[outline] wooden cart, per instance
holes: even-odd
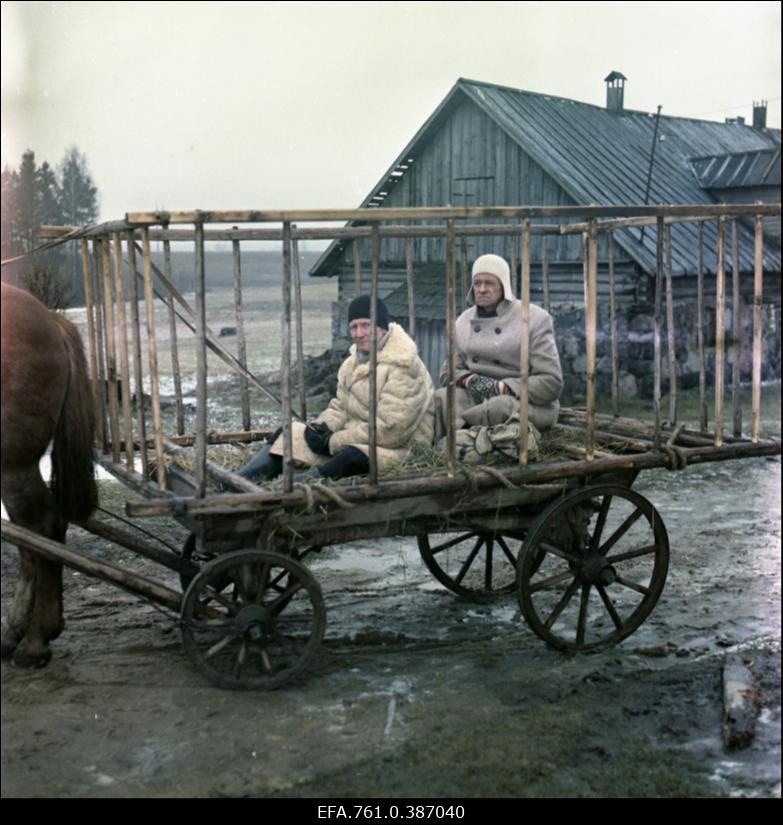
[[[648,617],[664,587],[669,561],[669,541],[661,515],[632,485],[641,470],[664,467],[678,471],[696,463],[781,454],[780,438],[762,438],[760,428],[762,219],[776,207],[614,207],[370,210],[306,213],[181,213],[127,216],[126,221],[86,230],[82,239],[88,330],[96,388],[96,410],[102,424],[98,462],[143,497],[127,505],[130,518],[171,515],[192,533],[181,552],[167,551],[93,518],[82,526],[179,572],[183,593],[95,561],[4,522],[2,536],[147,597],[179,614],[184,647],[197,668],[218,685],[235,688],[276,688],[301,674],[312,660],[325,633],[325,607],[319,584],[306,565],[307,557],[326,546],[387,536],[414,536],[426,566],[445,587],[467,600],[514,594],[532,631],[564,652],[598,650],[627,638]],[[536,219],[588,219],[586,224],[560,223],[556,231],[584,234],[586,408],[562,410],[558,426],[575,437],[565,456],[528,463],[527,429],[521,428],[518,464],[465,468],[457,462],[452,426],[444,469],[403,478],[378,479],[375,460],[374,395],[371,409],[369,477],[334,483],[294,484],[289,440],[294,409],[291,385],[292,270],[298,331],[302,330],[296,249],[300,237],[370,238],[370,292],[377,296],[381,238],[438,237],[445,239],[447,319],[455,317],[456,239],[461,235],[519,237],[523,319],[529,305],[531,232],[551,233],[553,224],[531,224]],[[243,394],[249,385],[269,394],[245,365],[242,327],[239,240],[282,240],[283,301],[282,338],[284,473],[279,490],[258,487],[207,458],[207,443],[262,438],[245,415],[243,431],[229,434],[208,432],[207,351],[215,353],[241,375]],[[647,224],[654,224],[659,252],[655,304],[655,389],[649,422],[620,416],[620,397],[614,393],[612,414],[598,415],[595,397],[599,234]],[[715,425],[692,430],[676,423],[677,362],[670,358],[669,416],[665,422],[661,410],[662,295],[672,279],[663,252],[671,223],[717,220],[718,262],[716,274]],[[754,217],[755,290],[751,433],[724,433],[725,286],[723,235],[726,218]],[[166,434],[161,415],[153,304],[155,291],[173,314],[176,299],[180,320],[195,331],[198,360],[195,434]],[[228,353],[206,325],[204,245],[208,239],[231,239],[237,262],[238,356]],[[150,243],[185,239],[195,244],[196,305],[193,311],[152,259]],[[280,229],[205,230],[205,224],[280,221]],[[144,375],[137,280],[143,283],[147,316],[147,371]],[[166,462],[165,456],[181,453],[185,444],[193,444],[193,472]],[[303,221],[353,220],[345,229],[300,228]],[[147,385],[151,404],[131,409],[131,384],[138,393]],[[478,218],[512,220],[515,224],[467,224]],[[523,390],[519,416],[526,422],[528,398]],[[208,477],[221,484],[221,493],[207,493]],[[141,241],[142,269],[136,267],[136,233]],[[174,223],[194,223],[193,232],[168,228]],[[125,266],[131,272],[129,297],[125,293]],[[454,358],[449,334],[449,367],[453,376]],[[731,392],[737,404],[738,379]]]

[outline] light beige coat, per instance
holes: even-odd
[[[399,325],[391,323],[386,341],[377,358],[377,411],[376,428],[378,471],[382,474],[404,458],[413,444],[432,445],[434,433],[434,389],[430,375],[418,355],[415,343]],[[354,344],[339,370],[336,396],[315,421],[326,423],[333,432],[329,444],[330,453],[334,455],[353,445],[369,456],[369,362],[359,357]],[[295,460],[311,465],[321,464],[329,458],[311,452],[304,441],[304,425],[295,424],[293,428],[293,455]],[[278,443],[282,453],[282,438]]]

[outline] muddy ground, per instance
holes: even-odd
[[[690,468],[684,472],[647,471],[635,486],[659,508],[671,535],[672,559],[667,585],[653,614],[633,636],[608,652],[570,656],[549,649],[524,625],[515,597],[484,606],[461,601],[442,588],[423,567],[414,541],[393,539],[329,548],[311,564],[325,592],[327,619],[326,641],[305,680],[269,693],[232,692],[214,687],[199,675],[183,651],[175,622],[149,603],[66,569],[66,630],[55,643],[52,664],[34,672],[2,664],[2,797],[437,797],[780,797],[780,461],[758,459]],[[727,655],[739,651],[755,677],[762,701],[754,743],[744,751],[727,752],[722,745],[722,666]],[[176,585],[170,573],[75,529],[70,543]],[[2,545],[2,596],[6,602],[15,580],[16,550]],[[178,545],[185,537],[181,526],[152,519],[145,526]],[[118,511],[127,491],[113,482],[102,483],[103,505]]]

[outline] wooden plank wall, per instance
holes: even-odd
[[[465,101],[452,114],[382,203],[384,207],[430,206],[437,205],[474,206],[531,204],[553,206],[573,205],[574,201],[517,144],[470,101]],[[379,294],[383,297],[404,281],[404,239],[382,239],[381,244],[381,266]],[[567,262],[582,267],[581,238],[577,235],[547,236],[547,254],[551,264]],[[490,252],[518,261],[518,237],[514,238],[515,253],[512,257],[512,237],[472,237],[467,239],[468,259]],[[431,262],[445,262],[445,240],[441,238],[416,238],[413,242],[414,264],[418,266]],[[339,300],[349,300],[355,293],[352,245],[348,244],[339,271]],[[370,239],[358,240],[363,273],[363,284],[369,284]],[[533,266],[542,259],[543,236],[534,235],[531,244],[531,259]],[[466,189],[465,177],[492,179],[473,182],[476,197],[466,199],[458,194]],[[614,256],[618,266],[629,259],[617,245]],[[602,237],[598,254],[603,261],[607,258],[606,238]],[[579,295],[583,292],[581,282],[575,286]],[[403,270],[402,281],[396,270]]]

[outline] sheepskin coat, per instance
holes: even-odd
[[[391,322],[384,346],[377,352],[377,409],[376,428],[378,471],[382,474],[404,458],[412,444],[431,445],[434,437],[434,387],[426,367],[419,357],[415,343],[399,325]],[[327,424],[333,433],[329,442],[330,454],[334,455],[353,445],[369,456],[369,359],[360,357],[354,344],[339,370],[336,396],[315,421]],[[314,466],[323,463],[328,457],[318,456],[310,451],[304,439],[304,425],[294,424],[292,441],[294,460]]]

